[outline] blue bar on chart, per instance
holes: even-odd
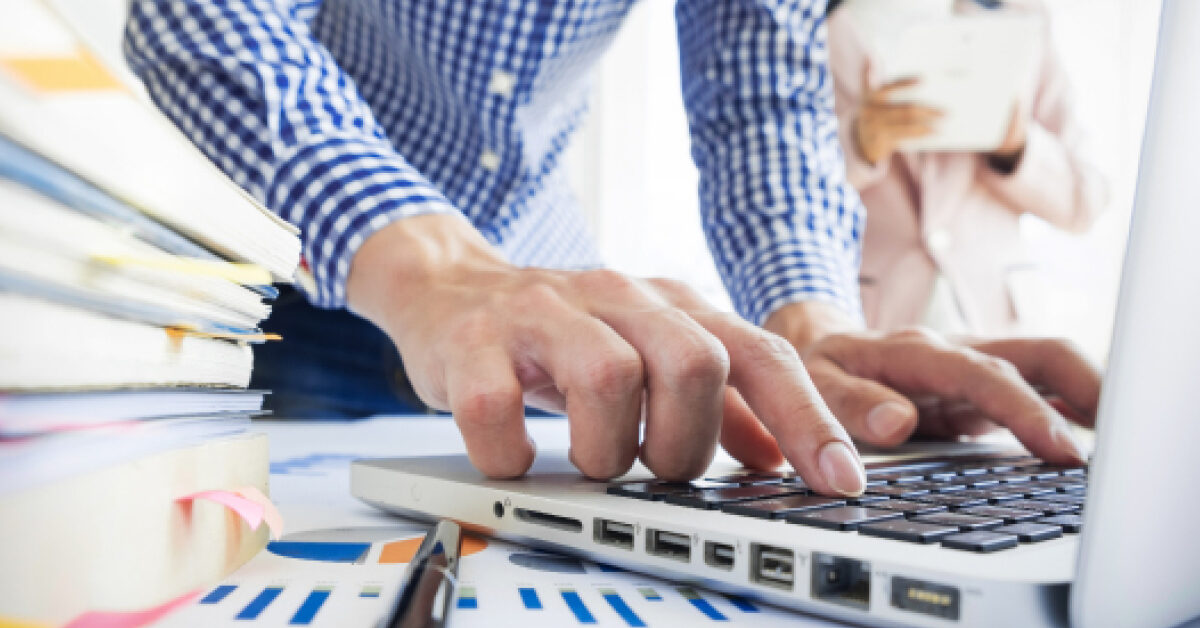
[[[238,620],[255,620],[267,607],[272,602],[282,593],[284,587],[278,586],[265,587],[261,592],[234,617]]]
[[[332,593],[332,586],[318,586],[311,591],[289,622],[290,625],[308,625],[311,623],[322,606]]]
[[[602,596],[610,605],[619,616],[630,626],[634,628],[644,628],[646,624],[628,605],[624,600],[614,589],[608,588],[600,588],[599,591]]]
[[[518,591],[525,608],[529,610],[542,610],[543,608],[541,601],[537,594],[536,590],[531,587],[519,587]]]
[[[577,592],[573,589],[569,588],[562,588],[559,592],[569,608],[581,624],[594,624],[598,622],[588,609]]]
[[[744,612],[760,612],[758,608],[747,599],[739,596],[731,595],[726,595],[727,598],[733,606]]]
[[[478,609],[478,601],[475,587],[463,586],[458,588],[458,595],[456,604],[456,608],[461,609]]]
[[[220,585],[214,589],[199,601],[199,604],[214,604],[218,603],[224,599],[237,588],[236,585]]]
[[[660,594],[658,594],[656,590],[650,587],[638,587],[638,590],[647,601],[662,601],[663,599]]]
[[[380,597],[382,587],[377,584],[365,584],[359,593],[359,597],[366,598],[376,598]]]
[[[693,589],[688,587],[681,587],[676,589],[695,607],[714,621],[728,621],[728,618],[714,607]]]

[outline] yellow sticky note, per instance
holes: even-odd
[[[140,257],[105,255],[92,255],[93,261],[114,266],[136,266],[166,270],[196,275],[203,275],[223,278],[233,282],[245,285],[269,285],[272,279],[270,273],[261,267],[253,264],[216,261],[167,256],[159,257]]]
[[[78,48],[73,56],[0,57],[0,64],[19,79],[37,91],[48,92],[79,91],[125,90],[123,84],[93,55],[85,48]]]

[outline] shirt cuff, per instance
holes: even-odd
[[[319,142],[300,146],[282,160],[265,194],[266,204],[301,230],[304,258],[313,276],[315,287],[304,290],[314,306],[331,309],[346,307],[346,283],[354,255],[370,235],[399,219],[430,214],[461,214],[434,186],[394,151],[386,141],[351,137],[323,137]]]
[[[1062,181],[1061,177],[1072,176],[1070,162],[1060,142],[1039,124],[1032,122],[1027,132],[1026,145],[1013,171],[1008,173],[996,170],[983,158],[982,179],[992,190],[1011,200],[1016,207],[1030,207],[1038,204],[1048,181]]]
[[[759,249],[748,252],[732,265],[721,265],[734,307],[748,321],[761,326],[772,313],[787,304],[804,301],[818,301],[832,304],[848,314],[859,324],[864,323],[858,286],[858,255],[832,239],[824,237],[818,232],[802,233],[785,225],[777,225],[775,238]]]

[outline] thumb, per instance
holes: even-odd
[[[814,383],[833,413],[855,439],[875,446],[890,447],[898,445],[908,439],[917,427],[919,415],[917,409],[907,397],[877,382],[849,374],[833,363],[826,362],[808,366]]]

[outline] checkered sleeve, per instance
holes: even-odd
[[[327,49],[314,39],[309,28],[321,0],[132,0],[124,40],[125,56],[161,110],[213,161],[234,180],[280,216],[301,228],[305,259],[314,276],[316,289],[308,298],[319,307],[336,308],[345,306],[345,284],[353,255],[368,236],[396,219],[430,213],[458,213],[443,194],[396,152],[349,77],[339,67]]]
[[[832,79],[828,66],[824,20],[825,0],[679,0],[676,9],[683,91],[692,137],[692,154],[700,172],[700,203],[706,235],[723,279],[741,316],[759,325],[779,307],[795,301],[816,300],[832,303],[862,321],[857,279],[865,214],[857,194],[846,179],[833,106]]]

